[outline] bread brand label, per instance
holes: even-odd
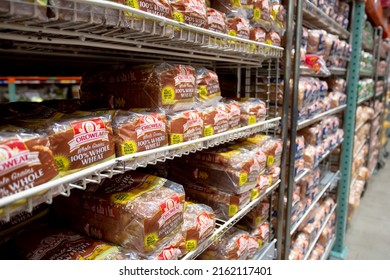
[[[31,166],[40,165],[41,163],[38,156],[40,154],[37,152],[30,152],[27,148],[23,142],[16,140],[11,140],[0,145],[0,175],[3,175],[19,168],[27,166]]]
[[[199,236],[200,240],[203,236],[208,236],[214,227],[214,225],[213,221],[208,214],[209,213],[203,212],[196,218],[197,226],[197,228],[199,232]]]
[[[138,129],[136,129],[137,137],[139,137],[144,134],[151,131],[156,130],[160,130],[165,132],[166,128],[166,126],[164,122],[158,119],[158,118],[154,113],[153,115],[149,115],[143,116],[140,118],[140,125]]]
[[[168,199],[160,205],[160,208],[162,213],[161,217],[158,222],[160,227],[168,220],[176,214],[182,212],[183,212],[183,204],[179,202],[181,201],[177,195],[173,195],[172,197]]]
[[[166,248],[164,248],[161,253],[157,255],[157,260],[173,260],[178,258],[181,254],[181,250],[172,246]]]
[[[187,118],[188,119],[186,123],[183,125],[184,131],[186,131],[190,128],[198,126],[203,126],[203,121],[202,119],[197,112],[188,112],[184,114]]]
[[[98,118],[97,119],[93,119],[86,121],[79,122],[75,122],[71,123],[71,125],[74,131],[74,135],[73,139],[68,142],[70,148],[70,152],[71,152],[78,148],[82,145],[95,141],[99,140],[104,141],[108,141],[108,132],[105,128],[105,125],[102,119]]]
[[[194,75],[177,75],[177,77],[176,75],[174,79],[175,81],[175,85],[177,85],[181,83],[190,83],[195,84],[195,79]]]
[[[259,249],[259,245],[258,241],[255,238],[251,237],[248,240],[248,245],[247,243],[248,248],[247,246],[249,252],[253,253]]]
[[[246,235],[242,235],[237,241],[237,248],[238,246],[237,254],[239,258],[246,249],[247,251],[248,245],[248,236]]]
[[[208,21],[209,25],[214,24],[216,24],[221,26],[225,26],[225,23],[222,16],[213,15],[213,14],[208,16]]]

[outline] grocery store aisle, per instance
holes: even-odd
[[[346,234],[346,245],[349,251],[347,259],[352,260],[390,260],[390,217],[389,213],[390,197],[390,160],[388,159],[385,167],[372,177],[369,181],[368,188],[361,201],[361,203],[354,215]]]

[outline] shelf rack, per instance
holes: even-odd
[[[309,119],[303,120],[298,122],[297,126],[297,130],[299,130],[310,125],[319,121],[325,117],[328,116],[336,114],[342,111],[346,108],[346,105],[341,105],[337,107],[324,112],[317,115]]]
[[[359,100],[358,99],[357,105],[359,105],[371,99],[372,99],[373,95],[371,95],[366,97],[365,97]]]
[[[364,77],[371,78],[374,76],[373,72],[362,70],[360,70],[359,73],[360,77]]]
[[[328,69],[330,73],[329,75],[321,72],[317,73],[313,70],[307,66],[300,66],[300,72],[302,76],[319,77],[328,77],[333,75],[334,76],[338,76],[345,75],[348,69],[336,67],[332,67],[328,68]]]
[[[270,187],[265,192],[242,209],[231,218],[227,221],[217,219],[217,227],[213,234],[203,242],[194,250],[186,254],[182,259],[185,260],[195,259],[197,257],[210,246],[220,238],[232,227],[251,210],[260,202],[267,196],[271,194],[278,186],[281,180],[279,180]]]
[[[307,260],[309,257],[317,242],[321,235],[321,234],[324,230],[332,215],[335,211],[337,207],[337,203],[331,210],[330,212],[323,223],[323,224],[319,230],[315,238],[311,243],[304,257],[304,260]]]
[[[32,21],[29,17],[15,20],[14,7],[8,17],[3,17],[0,26],[0,40],[9,40],[13,42],[13,47],[4,51],[8,53],[41,53],[67,56],[88,57],[102,57],[123,61],[129,56],[136,57],[141,54],[156,58],[158,61],[161,57],[170,58],[175,57],[188,61],[189,56],[193,61],[218,61],[258,67],[265,58],[281,58],[284,48],[215,32],[144,12],[124,5],[108,1],[98,0],[69,0],[75,4],[81,4],[89,8],[91,15],[89,21],[83,22],[79,15],[82,11],[76,8],[68,11],[70,20],[63,22],[56,17],[50,18],[46,21]],[[92,4],[101,10],[99,14],[93,14]],[[39,0],[34,0],[30,5],[34,6],[38,5]],[[15,0],[7,0],[12,6]]]
[[[336,239],[334,236],[328,243],[325,249],[325,251],[321,258],[321,260],[328,260],[332,249],[335,243]]]
[[[110,178],[114,175],[123,173],[127,171],[153,164],[184,155],[212,147],[228,142],[243,138],[270,128],[274,128],[278,126],[281,118],[279,117],[252,125],[239,128],[233,130],[187,142],[163,147],[156,149],[132,154],[116,158],[93,166],[63,177],[56,179],[35,187],[0,199],[0,219],[8,221],[13,214],[22,211],[26,211],[31,212],[33,207],[43,202],[51,203],[53,196],[59,193],[65,196],[69,196],[72,189],[80,189],[85,190],[88,183],[99,183],[104,178]],[[37,202],[37,196],[41,198]],[[42,194],[47,191],[44,197]]]
[[[303,0],[303,15],[304,23],[310,27],[316,28],[320,28],[325,30],[332,34],[338,35],[341,39],[349,39],[350,33],[332,18],[330,17],[324,12],[308,0]]]
[[[294,181],[295,181],[296,184],[298,182],[307,175],[311,170],[306,168],[303,170],[296,176]]]
[[[364,146],[367,142],[367,140],[365,139],[354,154],[354,158],[360,153]]]
[[[293,235],[297,230],[302,223],[307,217],[318,201],[319,201],[326,191],[328,191],[330,187],[338,178],[340,172],[338,170],[329,181],[322,189],[313,200],[312,203],[301,217],[291,226],[290,235]]]

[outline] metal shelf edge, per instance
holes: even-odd
[[[304,260],[307,260],[315,246],[317,242],[321,235],[321,234],[324,230],[332,215],[335,211],[337,207],[337,203],[332,209],[325,220],[319,231],[316,236],[316,237],[313,241],[305,255]]]
[[[300,225],[305,219],[314,207],[315,205],[324,194],[330,187],[330,186],[338,177],[339,171],[337,171],[334,175],[332,179],[330,181],[321,191],[312,202],[312,203],[309,207],[305,212],[301,218],[295,223],[290,232],[290,235],[293,235],[299,227]]]
[[[334,236],[328,243],[326,247],[325,251],[321,258],[321,260],[327,260],[329,257],[332,249],[336,241],[336,239]]]
[[[325,112],[321,113],[317,115],[312,118],[298,122],[297,129],[298,130],[299,130],[305,127],[318,121],[324,117],[330,115],[332,115],[338,113],[342,111],[346,108],[346,104],[345,104],[329,110]]]

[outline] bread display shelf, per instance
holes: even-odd
[[[131,154],[113,159],[90,167],[58,179],[53,180],[35,187],[0,199],[0,220],[8,221],[12,215],[22,211],[31,212],[33,207],[39,204],[46,202],[50,204],[53,197],[60,194],[64,196],[69,196],[72,189],[78,189],[85,190],[88,183],[100,183],[102,178],[110,178],[117,174],[122,174],[127,171],[164,161],[206,149],[225,143],[249,136],[255,133],[278,127],[281,117],[277,117],[266,121],[228,131],[218,134],[178,144],[163,147],[138,153]]]
[[[255,255],[254,260],[274,260],[275,258],[276,242],[278,241],[275,239],[269,243],[264,245],[262,249],[260,250],[258,254]]]
[[[373,120],[374,120],[382,114],[382,111],[379,111],[374,115]]]
[[[328,32],[338,36],[343,39],[348,39],[350,33],[332,18],[308,0],[304,0],[303,7],[303,16],[305,25],[311,28],[322,28]]]
[[[332,215],[335,211],[337,207],[337,203],[331,210],[330,212],[324,221],[322,225],[315,238],[311,243],[304,257],[304,260],[307,260],[309,257],[317,242],[321,235],[321,234],[324,230]]]
[[[90,8],[88,13],[78,10],[77,7],[66,11],[71,19],[64,22],[55,17],[42,21],[34,21],[29,17],[17,17],[12,7],[9,14],[0,21],[0,40],[12,41],[13,47],[4,51],[17,54],[21,53],[74,56],[94,58],[105,57],[111,59],[122,60],[141,55],[152,57],[156,59],[176,57],[188,61],[189,56],[192,61],[217,61],[237,64],[258,66],[265,58],[280,58],[283,54],[283,48],[211,31],[145,12],[120,4],[108,1],[98,0],[68,0],[71,2],[86,5]],[[99,20],[103,23],[97,24],[93,14],[97,6],[101,11]],[[89,22],[82,22],[76,20],[79,16],[88,14],[91,18]],[[39,0],[35,0],[30,3],[26,1],[24,5],[33,5],[37,8]],[[122,14],[126,14],[126,27],[122,26],[121,18]],[[18,1],[14,0],[7,0],[13,6]],[[111,20],[110,26],[106,23]]]
[[[331,75],[336,76],[341,76],[345,75],[347,71],[345,68],[333,67],[328,68],[330,75],[319,72],[320,73],[313,72],[315,71],[311,68],[307,66],[300,66],[301,75],[303,76],[318,77],[323,77],[323,78],[331,76]]]
[[[373,77],[373,72],[361,70],[359,72],[360,77]]]
[[[358,100],[357,104],[359,105],[365,102],[366,101],[367,101],[373,97],[373,95],[371,95],[366,97],[365,97],[359,100]]]
[[[336,239],[334,236],[328,243],[325,249],[325,251],[321,258],[321,260],[327,260],[329,257],[332,249],[336,241]]]
[[[326,158],[335,150],[341,145],[344,139],[342,138],[333,148],[325,152],[322,156],[317,162],[315,165],[315,167],[318,167],[321,162]]]
[[[355,131],[355,135],[360,129],[361,128],[362,128],[367,121],[365,122],[360,123],[357,127],[356,125]]]
[[[313,117],[309,119],[308,119],[298,122],[297,126],[297,130],[299,130],[312,124],[319,121],[325,117],[325,116],[332,115],[338,113],[342,111],[346,108],[346,106],[345,104],[337,107],[324,112]]]
[[[306,175],[312,170],[306,168],[302,171],[295,177],[294,182],[297,183]]]
[[[312,203],[299,220],[296,222],[294,224],[291,228],[290,233],[290,235],[293,235],[297,230],[304,220],[305,220],[316,204],[324,194],[325,192],[329,190],[331,185],[337,180],[339,179],[339,171],[337,171],[329,181],[318,194],[313,200]]]
[[[364,146],[367,142],[366,138],[361,145],[359,147],[356,152],[355,154],[354,152],[354,158],[360,153]]]
[[[187,260],[195,259],[197,257],[210,246],[220,238],[241,219],[260,202],[266,197],[274,191],[278,187],[281,180],[277,181],[265,191],[265,192],[242,209],[227,221],[219,220],[218,218],[216,224],[216,228],[213,234],[203,242],[194,250],[185,255],[182,259]]]

